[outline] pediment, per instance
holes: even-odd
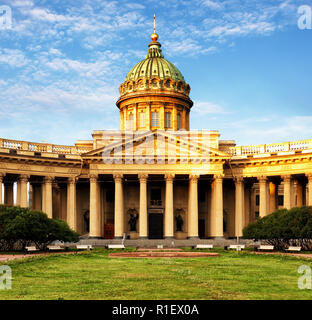
[[[121,132],[114,137],[114,141],[101,148],[93,150],[82,155],[83,159],[106,158],[112,157],[120,159],[130,159],[143,157],[152,159],[155,158],[164,159],[173,158],[171,159],[182,158],[184,163],[188,159],[204,159],[208,160],[212,158],[226,159],[230,158],[230,155],[210,146],[209,142],[197,139],[196,135],[189,132],[151,131]]]

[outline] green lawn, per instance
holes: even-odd
[[[140,259],[110,259],[104,249],[96,249],[91,252],[87,252],[71,255],[56,255],[45,257],[34,257],[6,263],[11,266],[13,277],[11,290],[0,290],[0,299],[137,299],[141,300],[150,299],[312,299],[312,290],[300,290],[297,286],[298,277],[302,275],[297,273],[298,267],[303,264],[311,266],[312,260],[273,255],[256,255],[249,253],[226,252],[220,249],[221,257],[170,259],[166,258]]]

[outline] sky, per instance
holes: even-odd
[[[92,130],[119,129],[119,111],[115,104],[119,96],[118,88],[132,67],[145,57],[153,28],[153,14],[156,13],[156,28],[165,58],[177,66],[191,87],[190,97],[195,102],[191,112],[191,129],[219,130],[222,140],[235,140],[238,145],[274,143],[312,138],[312,90],[311,86],[312,70],[312,29],[301,30],[298,26],[299,6],[306,5],[312,8],[312,0],[241,0],[166,0],[147,0],[143,1],[121,0],[116,1],[94,0],[0,0],[0,6],[5,5],[12,9],[12,28],[0,28],[0,138],[73,145],[76,140],[92,140]]]

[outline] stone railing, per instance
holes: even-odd
[[[296,151],[312,149],[312,139],[308,139],[310,140],[303,140],[290,142],[271,144],[267,144],[252,146],[244,146],[230,147],[230,153],[234,156],[256,155],[257,154],[273,153],[286,152]]]
[[[3,139],[0,138],[0,148],[26,151],[39,152],[47,152],[61,154],[80,154],[85,153],[92,150],[92,147],[86,147],[88,146],[83,147],[58,145],[49,144],[45,143],[37,143],[22,141]]]

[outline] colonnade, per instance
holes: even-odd
[[[259,185],[259,216],[263,217],[277,209],[278,185],[283,181],[284,189],[284,202],[283,207],[289,209],[295,206],[294,195],[294,187],[296,180],[290,175],[284,175],[279,177],[272,177],[260,176],[256,178]],[[223,222],[223,176],[215,175],[211,181],[211,190],[210,213],[207,217],[209,228],[208,233],[210,238],[224,237]],[[27,183],[32,183],[29,175],[21,174],[15,180],[5,179],[5,174],[0,172],[0,204],[14,205],[13,182],[17,182],[16,204],[22,207],[28,207]],[[187,238],[195,238],[199,237],[198,222],[199,217],[198,204],[198,187],[199,175],[190,174],[188,182],[187,233]],[[90,228],[89,237],[100,238],[103,233],[101,229],[100,186],[98,175],[93,174],[89,176],[90,188]],[[124,217],[125,213],[124,200],[124,174],[113,174],[115,189],[114,226],[115,238],[122,238],[125,231]],[[53,217],[53,176],[45,176],[40,189],[33,183],[33,209],[42,210],[51,218]],[[169,173],[164,175],[165,187],[164,224],[164,238],[174,238],[174,184],[175,174]],[[138,232],[141,239],[148,238],[148,200],[147,191],[149,175],[141,172],[138,176],[139,184],[139,213]],[[246,213],[245,206],[245,179],[237,176],[234,180],[235,188],[235,236],[242,236],[242,230],[244,226]],[[77,230],[77,178],[70,176],[67,180],[67,222],[72,229]],[[303,200],[303,186],[297,183],[297,206],[305,204],[312,206],[312,174],[306,174],[308,191],[306,201]]]

